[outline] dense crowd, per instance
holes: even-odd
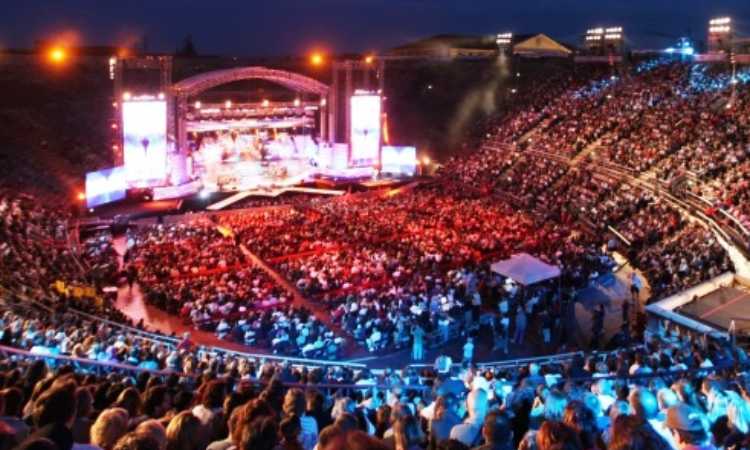
[[[4,449],[200,450],[207,449],[394,449],[399,450],[462,449],[581,449],[742,449],[750,445],[750,381],[746,375],[747,354],[727,342],[704,340],[675,328],[662,328],[648,338],[644,346],[521,366],[480,367],[454,364],[444,356],[428,369],[372,372],[365,369],[295,367],[245,359],[205,359],[187,363],[167,375],[154,372],[126,373],[97,371],[48,358],[0,358],[0,446]],[[45,340],[44,334],[28,321],[5,313],[2,343],[23,348]],[[69,338],[73,347],[61,353],[73,354],[87,342],[74,342],[87,332],[81,330]],[[117,356],[133,343],[127,337],[110,351]],[[36,325],[46,325],[41,316]]]

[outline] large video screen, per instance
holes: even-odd
[[[230,191],[272,186],[292,185],[308,179],[329,163],[322,160],[318,144],[310,134],[295,134],[276,129],[255,129],[236,129],[214,130],[206,132],[189,132],[190,160],[188,165],[191,178],[202,180],[205,189],[216,191]]]
[[[146,100],[144,101],[127,101],[122,103],[124,148],[124,158],[125,174],[128,185],[132,187],[140,187],[157,186],[164,183],[167,171],[167,106],[165,101],[158,101]]]
[[[374,95],[355,95],[351,97],[351,148],[349,165],[353,167],[370,166],[376,165],[379,161],[381,122],[381,100],[380,96]]]
[[[404,175],[413,175],[416,171],[417,161],[416,152],[416,148],[412,146],[383,146],[381,157],[381,171],[385,173]]]
[[[85,186],[87,205],[90,209],[101,205],[119,200],[124,199],[126,195],[127,186],[125,166],[116,167],[88,173],[86,175]]]

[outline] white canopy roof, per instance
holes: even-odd
[[[491,271],[512,279],[517,283],[526,286],[532,285],[547,280],[556,278],[560,276],[560,268],[546,263],[526,253],[523,253],[514,255],[508,259],[491,264]]]

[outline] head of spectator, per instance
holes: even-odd
[[[583,448],[577,433],[571,428],[561,422],[547,420],[542,425],[536,434],[536,440],[537,450],[582,450]]]
[[[137,417],[141,409],[141,398],[139,392],[133,387],[128,387],[120,393],[114,406],[125,409],[129,417],[133,418]]]
[[[239,450],[273,450],[278,443],[278,425],[274,418],[270,416],[266,416],[255,419],[249,426],[243,427],[240,441]],[[167,450],[173,450],[168,448]]]
[[[394,432],[395,450],[419,450],[424,440],[424,436],[421,430],[420,425],[416,417],[412,415],[407,415],[399,418],[394,425]]]
[[[152,436],[146,433],[142,433],[135,431],[137,432],[132,432],[125,435],[119,439],[113,448],[113,450],[163,450],[158,441]]]
[[[71,430],[75,418],[76,406],[76,385],[74,381],[70,380],[64,381],[53,383],[51,387],[39,396],[34,403],[33,412],[33,417],[34,425],[39,428],[49,424],[57,423],[65,426]]]
[[[158,446],[158,450],[166,450],[167,442],[166,430],[160,421],[154,419],[150,419],[142,422],[136,427],[135,432],[139,434],[147,435],[157,442]]]
[[[170,396],[167,387],[162,385],[148,387],[144,395],[142,406],[142,412],[151,419],[158,419],[165,415],[171,407]]]
[[[670,430],[679,449],[690,449],[703,446],[710,444],[710,436],[707,430],[707,419],[703,413],[692,407],[682,403],[671,407],[667,410],[667,414],[665,424]]]
[[[304,394],[302,390],[297,388],[293,388],[288,390],[284,398],[284,402],[282,408],[284,416],[288,417],[293,416],[301,417],[305,412],[306,403]]]
[[[657,433],[653,429],[650,425],[646,424],[641,420],[635,416],[621,415],[614,420],[612,427],[612,437],[608,446],[608,450],[670,450],[671,446]]]
[[[280,446],[285,450],[302,450],[303,448],[300,442],[300,435],[302,430],[299,417],[295,415],[284,417],[284,419],[279,423],[279,434],[281,439]]]
[[[563,419],[565,408],[567,404],[567,397],[561,392],[557,390],[550,390],[544,400],[543,416],[546,421],[562,421]]]
[[[183,411],[170,420],[169,424],[166,429],[167,445],[166,450],[204,450],[207,444],[206,439],[207,432],[200,420],[189,411]]]
[[[90,439],[91,443],[105,450],[111,450],[119,439],[127,433],[129,417],[125,409],[119,408],[110,408],[101,412],[92,426],[90,432]]]
[[[647,421],[656,417],[658,413],[658,407],[656,398],[648,389],[642,388],[638,388],[631,391],[628,397],[628,399],[633,415],[637,417],[643,421]]]
[[[510,450],[512,447],[513,438],[512,425],[509,417],[504,413],[497,410],[493,410],[486,415],[482,429],[482,436],[484,440],[486,449],[505,450]]]

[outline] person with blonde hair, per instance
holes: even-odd
[[[159,444],[159,450],[166,450],[167,442],[166,430],[160,421],[155,419],[150,419],[140,423],[135,430],[136,433],[146,435]]]
[[[166,450],[204,450],[207,445],[206,432],[200,420],[189,411],[183,411],[177,415],[170,421],[166,431],[167,443]]]
[[[118,440],[127,433],[129,416],[126,410],[122,408],[110,408],[101,412],[92,426],[90,432],[90,443],[105,450],[109,450],[113,449]]]

